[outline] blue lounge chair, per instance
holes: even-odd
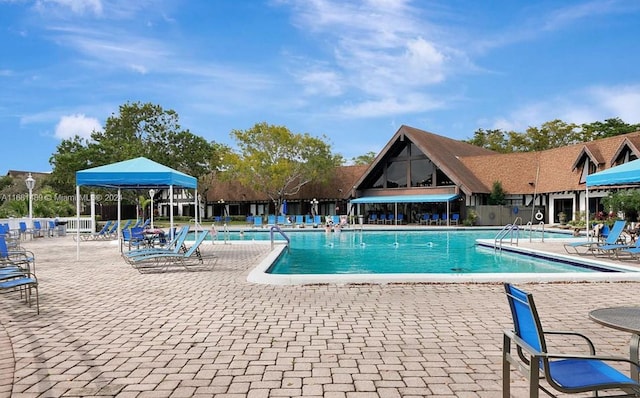
[[[267,218],[267,225],[270,226],[276,225],[276,216],[274,215],[268,215]]]
[[[199,233],[193,245],[184,253],[161,253],[149,255],[145,257],[144,261],[137,261],[135,267],[142,273],[151,271],[152,272],[164,271],[171,267],[177,266],[189,270],[210,270],[213,266],[210,260],[216,256],[206,256],[200,250],[201,243],[209,236],[209,231],[204,231]]]
[[[304,219],[302,215],[296,215],[295,218],[295,224],[298,226],[300,226],[304,224]]]
[[[314,222],[314,217],[310,215],[305,215],[305,225],[308,226],[313,226]]]
[[[263,225],[263,221],[262,216],[255,216],[253,226],[256,227],[262,227]]]
[[[369,216],[368,221],[369,224],[373,224],[377,223],[377,214],[373,213],[372,212]]]
[[[603,243],[595,241],[581,241],[565,243],[564,247],[568,254],[580,254],[580,255],[592,253],[597,253],[598,249],[607,245],[615,245],[619,243],[619,240],[626,224],[625,220],[617,220]]]
[[[437,213],[433,213],[435,214],[432,214],[429,224],[434,224],[439,225],[440,223],[440,215]]]
[[[458,213],[453,213],[451,217],[451,224],[459,225],[459,220],[460,214]]]
[[[126,261],[131,264],[145,260],[149,256],[157,254],[176,254],[187,251],[186,247],[184,244],[189,231],[189,225],[183,227],[173,236],[175,236],[173,240],[169,242],[163,247],[144,248],[123,252],[122,255],[125,260]]]
[[[110,233],[109,231],[112,227],[112,221],[108,220],[102,228],[98,232],[86,233],[80,233],[80,240],[86,241],[89,240],[101,240],[106,239],[110,237]],[[74,240],[76,239],[76,235],[73,235]]]
[[[538,389],[551,396],[555,396],[547,386],[539,383],[542,377],[551,389],[564,393],[576,393],[593,392],[599,396],[604,391],[618,390],[615,397],[631,397],[640,395],[640,383],[622,373],[609,364],[639,366],[627,358],[608,356],[604,357],[596,356],[593,343],[585,336],[577,332],[544,331],[537,312],[532,295],[506,283],[505,289],[514,325],[513,330],[505,330],[503,336],[503,364],[502,368],[503,386],[503,397],[510,397],[510,386],[511,364],[529,379],[529,397],[538,397]],[[557,353],[548,351],[545,335],[561,335],[565,338],[579,338],[584,340],[588,353],[582,355]],[[511,354],[514,347],[517,355]],[[620,395],[621,389],[627,395]]]

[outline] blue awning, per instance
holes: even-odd
[[[635,160],[618,166],[612,167],[603,171],[586,176],[586,184],[588,187],[593,186],[607,186],[632,184],[636,184],[640,183],[640,159]]]
[[[351,203],[365,203],[369,204],[382,203],[435,203],[448,202],[455,199],[460,195],[454,194],[424,194],[422,195],[396,195],[363,197],[351,200]]]

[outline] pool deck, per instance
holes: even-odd
[[[80,261],[76,261],[76,243],[68,237],[25,240],[24,247],[35,252],[40,290],[40,316],[12,294],[0,295],[0,397],[295,397],[299,396],[353,398],[384,397],[495,397],[500,395],[502,331],[512,322],[501,283],[356,283],[297,285],[269,285],[246,282],[250,271],[268,257],[271,250],[269,243],[207,244],[203,250],[215,252],[217,260],[213,271],[195,272],[139,273],[120,258],[117,244],[110,242],[81,242]],[[630,334],[602,327],[587,318],[590,310],[607,306],[638,305],[639,282],[605,280],[584,282],[518,283],[534,294],[545,328],[581,331],[593,339],[600,353],[627,356]],[[518,247],[566,254],[560,241],[530,242],[520,240]],[[514,373],[512,397],[526,397],[526,382]],[[633,261],[611,262],[626,267],[640,267]],[[575,349],[571,342],[561,342],[563,349]]]

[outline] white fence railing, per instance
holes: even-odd
[[[95,222],[91,217],[83,216],[79,220],[75,217],[63,217],[55,219],[53,218],[36,218],[32,219],[26,218],[10,218],[0,219],[0,223],[4,223],[8,224],[11,230],[20,230],[20,222],[25,222],[27,228],[29,229],[33,228],[33,221],[37,220],[41,222],[41,226],[43,230],[47,231],[52,228],[58,228],[70,233],[76,233],[79,227],[80,232],[91,232],[95,231]],[[50,220],[54,222],[53,227],[50,223]],[[60,224],[61,225],[56,225],[56,221]]]

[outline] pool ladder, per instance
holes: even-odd
[[[502,250],[502,245],[504,241],[508,239],[510,245],[518,245],[519,241],[520,223],[523,220],[519,217],[517,217],[512,224],[508,224],[503,227],[494,238],[494,250]]]
[[[287,244],[286,244],[288,252],[290,249],[290,239],[278,225],[274,225],[270,227],[270,231],[271,249],[272,250],[274,249],[275,241],[274,236],[275,238],[275,232],[277,232],[286,240]]]

